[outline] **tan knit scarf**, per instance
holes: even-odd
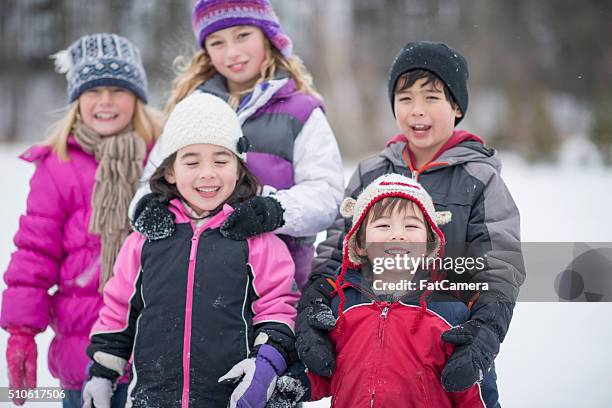
[[[131,230],[128,217],[128,210],[129,204],[134,195],[143,170],[143,162],[146,156],[147,148],[145,141],[137,134],[131,126],[116,135],[103,137],[84,124],[78,117],[72,130],[73,135],[84,151],[94,155],[98,164],[95,176],[95,182],[92,199],[92,212],[89,227],[91,233],[100,235],[102,247],[99,291],[102,292],[106,283],[112,276],[114,263],[123,242]]]

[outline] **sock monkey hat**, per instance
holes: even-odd
[[[438,227],[451,221],[451,213],[447,211],[436,211],[432,199],[424,188],[414,180],[398,174],[386,174],[376,179],[363,190],[356,200],[350,197],[345,199],[341,205],[340,212],[345,217],[352,217],[353,223],[344,240],[343,251],[343,261],[349,268],[359,268],[363,262],[363,258],[357,254],[356,249],[357,244],[356,235],[368,212],[374,204],[385,198],[394,197],[400,197],[412,201],[420,208],[434,235],[434,246],[432,254],[437,255],[444,244],[444,235]]]

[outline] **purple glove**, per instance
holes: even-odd
[[[276,385],[277,376],[286,370],[286,363],[282,355],[273,347],[266,344],[261,345],[256,358],[251,358],[245,359],[238,363],[233,367],[223,376],[218,379],[220,383],[239,383],[230,398],[228,408],[264,408],[268,400],[271,396]]]
[[[9,383],[10,389],[23,390],[36,388],[36,373],[37,347],[34,338],[36,330],[26,327],[9,327],[8,330],[10,334],[7,344],[6,354]],[[23,405],[27,400],[15,397],[12,401],[17,405]]]

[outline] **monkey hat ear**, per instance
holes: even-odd
[[[340,212],[343,217],[348,218],[352,218],[354,214],[355,204],[356,206],[356,200],[351,197],[346,197],[343,201],[340,206]]]

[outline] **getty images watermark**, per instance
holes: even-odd
[[[367,259],[362,264],[363,283],[377,294],[392,293],[395,299],[410,293],[427,290],[460,292],[456,294],[471,297],[473,292],[493,292],[510,293],[508,288],[518,288],[517,302],[612,302],[612,242],[505,242],[489,241],[484,243],[464,242],[447,242],[442,253],[434,256],[435,252],[432,248],[415,245],[399,245],[395,243],[367,243]]]
[[[408,244],[370,243],[368,247],[369,261],[366,265],[366,270],[371,271],[371,277],[372,287],[375,292],[408,292],[429,290],[440,291],[489,291],[489,284],[485,282],[472,282],[468,279],[457,279],[457,275],[473,276],[487,267],[486,255],[478,256],[442,256],[425,255],[426,250],[419,248],[414,244]],[[433,272],[438,272],[438,277],[442,276],[441,272],[447,272],[452,271],[452,276],[432,279]]]

